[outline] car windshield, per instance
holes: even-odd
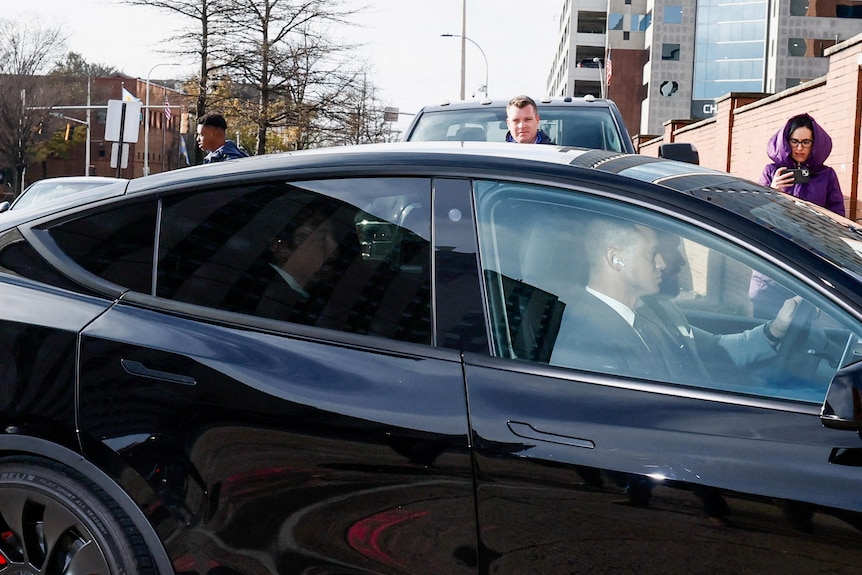
[[[22,194],[18,201],[13,205],[13,209],[20,209],[28,207],[34,204],[56,199],[93,188],[105,185],[105,182],[99,182],[95,183],[87,182],[69,182],[59,183],[46,181],[43,183],[38,183],[34,184]]]
[[[541,129],[558,145],[615,151],[623,151],[623,145],[618,136],[619,132],[609,107],[542,106],[539,111]],[[422,114],[408,140],[413,141],[475,141],[504,142],[507,131],[505,107],[474,109],[429,111]]]
[[[815,253],[862,279],[862,226],[827,209],[787,194],[764,187],[749,181],[733,177],[723,172],[679,162],[642,162],[618,171],[622,175],[648,182],[653,182],[706,199],[710,204],[721,205],[791,240],[802,249]],[[602,169],[610,171],[613,161],[603,165]]]
[[[736,212],[791,240],[802,249],[815,253],[862,279],[862,226],[829,210],[781,192],[759,189],[760,193],[744,193],[751,191],[728,188],[717,189],[706,188],[695,191],[695,195],[709,196],[711,202],[721,204],[724,197],[732,195]]]

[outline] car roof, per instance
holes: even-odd
[[[410,177],[432,176],[441,177],[509,177],[565,181],[590,180],[589,171],[600,172],[610,185],[632,188],[639,182],[660,186],[652,189],[638,186],[644,193],[665,195],[672,190],[689,194],[716,189],[770,193],[769,189],[727,173],[697,165],[643,155],[549,145],[524,145],[494,142],[429,142],[400,142],[333,147],[255,156],[159,173],[81,192],[67,199],[62,199],[24,210],[13,216],[14,210],[4,213],[2,223],[12,225],[60,211],[77,205],[81,206],[124,194],[169,193],[174,190],[193,189],[198,186],[227,185],[269,177],[282,177],[286,179],[319,178],[323,172],[329,177],[346,177],[380,175]],[[743,198],[743,194],[725,194],[723,200],[730,212]]]
[[[491,170],[514,172],[520,170],[539,174],[552,172],[562,177],[571,176],[573,167],[621,175],[679,190],[697,188],[704,181],[745,182],[745,186],[757,185],[726,173],[697,165],[642,155],[550,145],[524,145],[494,142],[462,142],[425,141],[419,142],[403,142],[332,147],[262,155],[170,171],[129,180],[127,194],[143,193],[155,189],[163,191],[216,180],[222,183],[260,177],[264,173],[280,173],[291,179],[303,177],[303,170],[313,170],[318,178],[322,167],[331,175],[358,170],[380,173],[380,166],[386,164],[388,175],[434,175],[429,167],[437,167],[437,176],[449,169],[462,176],[464,164],[470,164],[472,175],[484,166]]]

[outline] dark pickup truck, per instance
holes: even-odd
[[[632,142],[619,110],[613,101],[586,96],[581,98],[548,98],[537,101],[541,129],[558,145],[634,153]],[[496,100],[484,99],[425,106],[419,111],[404,136],[404,141],[494,141],[503,142],[508,129],[506,125],[506,107],[509,100]]]

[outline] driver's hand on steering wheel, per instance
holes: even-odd
[[[802,300],[801,296],[796,296],[786,300],[779,311],[774,320],[770,321],[766,326],[769,331],[769,335],[776,340],[782,339],[785,335],[795,314],[797,307]]]

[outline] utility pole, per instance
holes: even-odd
[[[465,100],[466,60],[466,0],[462,0],[462,19],[461,42],[461,58],[460,81],[460,99]]]

